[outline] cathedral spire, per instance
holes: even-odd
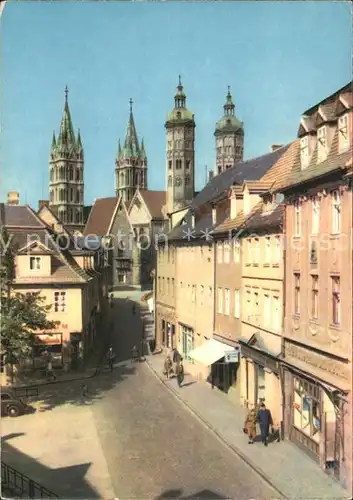
[[[137,134],[135,125],[134,120],[132,106],[133,102],[131,98],[129,102],[130,108],[130,113],[127,128],[124,145],[123,153],[125,157],[137,157],[139,154],[139,146]]]
[[[140,153],[140,157],[142,160],[146,160],[147,158],[147,157],[144,145],[144,139],[142,138],[141,142]]]
[[[82,141],[80,133],[80,129],[78,129],[77,138],[76,146],[77,150],[77,153],[82,156],[83,154],[83,150]]]
[[[52,141],[51,148],[51,152],[54,153],[55,153],[56,146],[56,142],[55,131],[53,131]]]
[[[74,131],[72,123],[70,111],[68,101],[68,89],[66,85],[65,90],[65,101],[64,108],[57,145],[61,149],[69,150],[76,149],[76,143]]]

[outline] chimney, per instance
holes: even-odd
[[[44,206],[49,206],[49,200],[39,200],[38,203],[38,210],[39,210]]]
[[[283,147],[283,144],[272,144],[270,148],[271,150],[271,152],[273,152]]]
[[[215,225],[217,222],[217,211],[216,206],[214,203],[212,206],[212,225]]]
[[[193,230],[195,227],[195,213],[193,210],[191,213],[191,224]]]
[[[19,192],[11,191],[7,193],[7,204],[10,205],[19,205],[20,200],[19,197]]]
[[[231,188],[229,197],[230,199],[230,219],[235,219],[237,215],[237,202],[235,193],[233,188]]]
[[[212,170],[210,170],[208,174],[208,180],[211,181],[213,179],[214,175],[214,171]]]

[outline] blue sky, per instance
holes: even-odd
[[[227,86],[231,87],[236,106],[236,113],[245,125],[245,158],[254,157],[268,152],[271,143],[287,143],[295,137],[301,113],[312,105],[348,82],[351,77],[351,26],[349,5],[337,2],[170,2],[54,2],[7,2],[1,21],[1,128],[2,136],[0,160],[1,176],[1,201],[5,199],[7,190],[19,190],[22,201],[37,207],[38,199],[48,198],[48,157],[53,129],[58,130],[63,110],[65,84],[69,86],[69,102],[75,128],[80,128],[85,152],[85,204],[91,204],[95,197],[114,196],[114,161],[119,137],[124,138],[129,109],[130,96],[134,101],[134,114],[138,135],[144,137],[149,163],[149,189],[165,189],[165,116],[172,107],[179,72],[182,76],[189,109],[194,112],[196,121],[196,188],[201,188],[204,183],[206,163],[212,169],[215,160],[214,125],[222,114]]]

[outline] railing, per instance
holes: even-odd
[[[59,498],[59,496],[55,494],[20,472],[1,461],[1,480],[2,494],[4,489],[10,490],[12,494],[24,495],[26,498],[33,499],[42,499]]]

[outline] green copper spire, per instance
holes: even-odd
[[[124,145],[123,152],[123,156],[127,158],[135,157],[139,157],[139,145],[133,116],[132,107],[133,102],[130,98],[130,113],[129,118],[126,135]]]
[[[140,158],[144,160],[147,160],[147,157],[144,144],[144,140],[143,137],[141,141],[140,154]]]
[[[52,139],[51,150],[52,153],[55,153],[56,147],[56,142],[55,131],[53,131],[53,135]]]
[[[226,98],[226,102],[224,106],[224,116],[234,116],[235,112],[235,106],[232,100],[232,96],[230,90],[230,86],[228,86],[228,92]]]
[[[57,143],[58,149],[61,152],[69,152],[76,149],[76,141],[72,123],[70,111],[68,103],[68,89],[66,85],[65,92],[65,102],[63,116],[61,122],[60,131]]]
[[[122,151],[120,139],[118,141],[118,148],[116,158],[118,160],[120,160],[122,156]]]

